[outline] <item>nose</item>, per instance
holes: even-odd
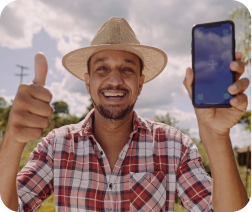
[[[123,79],[119,70],[115,69],[111,71],[107,79],[107,83],[111,85],[116,86],[120,85],[124,83]]]

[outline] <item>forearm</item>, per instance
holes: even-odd
[[[243,208],[248,202],[248,198],[246,190],[241,180],[235,160],[235,157],[232,148],[231,141],[229,135],[222,136],[211,133],[208,129],[204,129],[200,128],[200,136],[207,152],[209,160],[213,181],[212,201],[213,207],[215,212],[224,211],[230,212],[237,211]]]
[[[0,179],[0,192],[3,203],[9,208],[16,211],[18,210],[18,196],[16,183],[16,179],[21,156],[25,145],[24,143],[20,143],[14,142],[7,134],[2,142],[0,149],[0,168],[1,172]]]

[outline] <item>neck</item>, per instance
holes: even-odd
[[[102,147],[109,146],[124,146],[124,144],[128,141],[130,133],[132,132],[133,128],[133,110],[122,120],[111,120],[107,119],[100,115],[98,111],[96,110],[94,111],[93,128],[93,133],[96,139],[100,144]]]

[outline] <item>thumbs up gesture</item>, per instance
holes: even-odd
[[[30,83],[24,83],[19,86],[16,96],[13,103],[11,111],[9,117],[8,126],[6,132],[11,139],[16,142],[26,143],[31,140],[35,140],[40,138],[43,133],[43,129],[49,127],[50,123],[48,118],[53,114],[53,107],[49,104],[52,98],[52,94],[48,89],[44,87],[45,84],[48,67],[47,59],[43,53],[37,53],[35,57],[35,79]]]

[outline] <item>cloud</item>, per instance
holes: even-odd
[[[12,49],[23,48],[27,48],[32,47],[32,39],[34,34],[39,32],[42,26],[41,24],[41,20],[35,12],[33,1],[28,0],[28,1],[21,0],[10,3],[8,6],[6,6],[2,13],[0,21],[0,35],[1,39],[0,43],[2,47],[7,47]],[[37,5],[38,7],[41,5]]]
[[[97,1],[90,1],[76,0],[73,2],[58,0],[36,0],[19,0],[8,5],[4,10],[2,15],[0,27],[1,46],[14,49],[31,47],[33,35],[39,32],[43,28],[51,37],[56,39],[58,48],[62,55],[77,48],[88,46],[94,35],[106,20],[113,16],[121,16],[127,19],[136,33],[141,43],[146,45],[157,46],[173,56],[189,54],[190,52],[191,29],[194,24],[200,22],[206,22],[224,19],[233,6],[240,5],[240,3],[227,0],[218,1],[214,0],[210,1],[202,1],[198,0],[190,1],[173,1],[168,3],[164,0],[151,1],[137,0],[139,1],[130,0],[126,2],[117,0]]]
[[[86,95],[86,96],[80,93],[75,93],[67,91],[69,90],[64,89],[65,81],[63,80],[62,82],[58,82],[52,83],[49,89],[52,92],[53,96],[51,103],[57,101],[62,101],[62,100],[68,104],[70,109],[69,113],[74,114],[80,118],[86,111],[87,106],[90,104],[89,100],[89,96]]]
[[[207,1],[195,0],[181,1],[183,0],[173,1],[158,0],[154,1],[136,0],[121,1],[115,0],[99,1],[75,0],[76,1],[48,0],[19,0],[10,4],[4,9],[0,22],[0,46],[12,49],[32,48],[33,37],[43,29],[57,43],[57,49],[62,56],[72,50],[89,45],[94,35],[106,20],[113,16],[121,16],[127,19],[142,44],[160,48],[166,52],[168,56],[168,64],[164,71],[154,80],[144,85],[142,93],[139,97],[135,107],[141,116],[151,119],[158,114],[165,114],[169,112],[179,120],[179,126],[182,128],[190,128],[190,134],[194,136],[198,136],[198,127],[194,112],[185,112],[175,108],[174,97],[189,97],[183,85],[183,81],[186,67],[191,66],[190,44],[191,42],[191,29],[194,24],[199,23],[223,20],[231,9],[242,4],[228,0],[215,0]],[[89,94],[87,94],[84,82],[73,76],[64,69],[61,63],[61,56],[54,58],[55,69],[50,69],[49,73],[56,81],[50,85],[50,89],[53,93],[53,101],[57,101],[64,100],[69,104],[70,112],[80,116],[86,111],[86,107],[90,104],[89,99]],[[239,130],[236,130],[231,133],[238,135]],[[64,77],[63,81],[57,82],[58,78],[60,78]],[[251,99],[250,93],[248,98]]]

